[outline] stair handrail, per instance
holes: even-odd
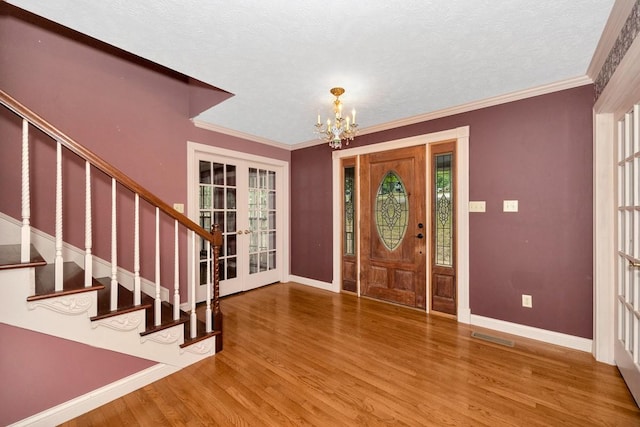
[[[126,188],[137,194],[142,198],[200,236],[214,245],[216,242],[212,233],[206,230],[186,216],[175,209],[121,171],[104,160],[96,154],[79,143],[56,127],[51,124],[36,113],[0,89],[0,102],[15,113],[26,119],[33,125],[94,166],[115,180]]]
[[[29,125],[39,129],[54,140],[57,144],[56,179],[56,226],[55,291],[62,290],[62,268],[63,264],[62,247],[62,210],[61,149],[64,147],[84,160],[86,164],[86,181],[87,191],[86,202],[87,221],[85,231],[85,242],[87,246],[85,256],[85,287],[91,286],[92,270],[90,207],[90,166],[101,171],[112,179],[112,203],[115,210],[115,189],[116,183],[133,192],[135,196],[134,265],[134,305],[140,305],[139,244],[138,232],[139,210],[139,197],[156,207],[156,274],[154,318],[155,326],[160,326],[161,310],[159,232],[159,211],[173,219],[175,223],[175,243],[176,249],[178,244],[178,224],[182,225],[192,233],[191,250],[195,261],[195,251],[196,234],[205,240],[208,253],[213,249],[213,257],[207,267],[210,271],[207,276],[213,278],[213,282],[207,287],[206,306],[206,333],[211,334],[215,326],[217,337],[216,342],[216,352],[222,350],[222,316],[219,303],[219,254],[223,241],[222,232],[217,224],[213,224],[211,230],[205,229],[169,205],[121,171],[101,158],[8,94],[0,88],[0,103],[23,119],[22,161],[23,187],[22,212],[23,220],[22,231],[21,258],[23,262],[28,256],[30,241],[30,228],[28,152],[28,129]],[[111,311],[116,310],[118,298],[117,293],[117,255],[114,250],[115,234],[112,235]],[[196,339],[197,330],[196,325],[195,277],[190,278],[191,302],[190,324],[191,340]],[[178,278],[179,258],[177,248],[175,252],[174,319],[178,321],[180,300]],[[115,211],[112,210],[112,230],[115,230]],[[213,274],[210,270],[213,266]]]

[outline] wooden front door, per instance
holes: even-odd
[[[455,142],[450,142],[430,146],[431,169],[430,192],[431,210],[431,309],[435,311],[453,315],[457,313],[456,259],[455,257],[456,231],[455,217],[456,207],[454,203],[456,186],[455,178]]]
[[[369,154],[362,156],[360,169],[361,197],[361,252],[360,275],[362,295],[419,308],[426,308],[426,248],[425,191],[426,167],[425,162],[426,150],[425,146],[416,146],[389,151]]]

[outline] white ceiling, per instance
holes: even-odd
[[[347,90],[342,99],[349,112],[355,106],[361,129],[509,93],[584,76],[614,2],[610,0],[327,0],[320,1],[267,0],[8,0],[12,4],[234,94],[231,98],[197,117],[201,121],[278,143],[292,145],[314,140],[313,127],[319,112],[325,117],[330,113],[330,87],[341,86]]]

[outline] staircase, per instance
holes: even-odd
[[[4,92],[0,90],[0,104],[15,114],[22,123],[22,145],[13,151],[20,151],[21,181],[19,207],[10,213],[0,211],[0,299],[4,306],[0,313],[0,322],[166,364],[175,371],[212,355],[222,349],[222,315],[219,308],[218,260],[223,236],[216,224],[208,231],[171,207],[127,176],[72,139]],[[38,207],[54,213],[55,231],[52,235],[31,226],[31,191],[35,175],[31,174],[29,154],[33,143],[55,144],[55,206],[48,207],[37,201]],[[66,159],[73,157],[85,165],[84,200],[79,210],[84,210],[84,245],[82,249],[67,242],[62,227],[65,222],[63,207],[63,191],[69,191],[63,184],[63,152]],[[111,217],[107,224],[95,224],[92,183],[97,173],[107,176],[111,184]],[[123,215],[133,218],[133,268],[122,267],[119,240],[131,238],[130,231],[118,223]],[[100,258],[93,253],[93,231],[98,227],[110,230],[110,256]],[[149,212],[155,212],[155,245],[143,244],[140,233],[143,206]],[[205,264],[207,296],[199,319],[196,313],[196,274]],[[148,257],[151,251],[155,272],[153,281],[141,275],[141,256]],[[171,263],[173,273],[169,287],[159,276]],[[117,201],[132,198],[132,212],[123,213]],[[29,138],[34,129],[47,135],[51,139]],[[11,144],[19,145],[20,141],[6,141],[3,134],[3,151]],[[179,279],[189,270],[187,282]],[[172,224],[171,232],[167,233],[167,224]]]

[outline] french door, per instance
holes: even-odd
[[[616,335],[614,355],[616,363],[636,401],[640,403],[640,104],[636,104],[632,110],[626,114],[618,124],[617,187],[618,191],[617,216],[617,278],[615,312],[616,320],[615,325]]]
[[[221,250],[219,262],[220,270],[220,296],[241,292],[279,281],[282,276],[282,256],[283,241],[282,237],[283,175],[281,168],[271,165],[234,158],[196,152],[197,174],[197,209],[200,225],[207,230],[214,224],[218,224],[223,234],[223,246]],[[196,297],[198,302],[206,298],[207,274],[212,255],[206,248],[204,240],[200,239],[200,267],[198,273]]]

